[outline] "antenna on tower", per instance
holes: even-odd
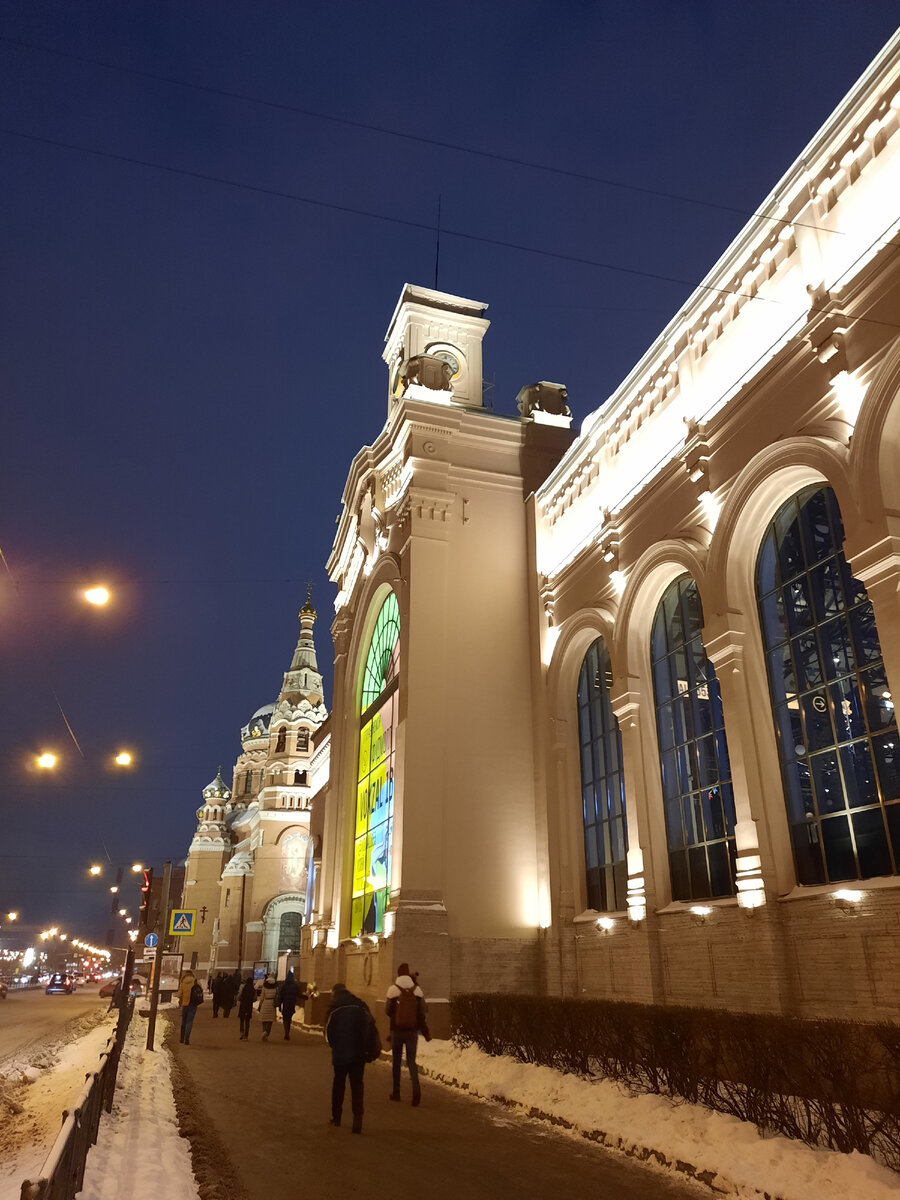
[[[436,248],[434,278],[434,288],[436,292],[438,290],[439,265],[440,245],[441,215],[441,201],[442,197],[439,192],[437,211],[436,238]]]

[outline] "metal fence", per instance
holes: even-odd
[[[44,1163],[40,1178],[36,1181],[25,1180],[21,1185],[20,1200],[73,1200],[82,1187],[86,1160],[89,1148],[96,1143],[102,1110],[110,1113],[116,1084],[118,1067],[125,1035],[132,1016],[134,1001],[130,997],[121,1007],[115,1033],[109,1038],[106,1050],[101,1053],[99,1070],[87,1074],[84,1088],[75,1106],[63,1111],[62,1127]]]

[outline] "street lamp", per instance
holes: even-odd
[[[11,911],[7,913],[7,918],[9,921],[13,921],[17,920],[19,915],[17,911]]]
[[[115,757],[114,762],[119,766],[130,766],[133,760],[131,753],[125,750],[121,750]]]
[[[83,593],[84,599],[94,606],[103,606],[107,604],[110,598],[110,594],[107,588],[101,585],[97,585],[86,589]]]
[[[139,873],[143,871],[143,865],[140,863],[134,863],[131,868],[133,873]]]
[[[102,866],[94,864],[89,869],[89,874],[92,876],[97,876],[101,875],[102,871]]]
[[[57,756],[50,752],[43,752],[36,758],[36,763],[39,768],[47,770],[53,769],[56,765],[57,761]]]

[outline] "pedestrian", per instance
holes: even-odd
[[[393,1080],[393,1089],[389,1098],[393,1101],[400,1101],[400,1083],[403,1051],[405,1047],[407,1065],[412,1085],[412,1106],[418,1106],[422,1100],[416,1060],[418,1036],[420,1030],[429,1041],[430,1035],[426,1023],[427,1007],[423,993],[412,974],[407,963],[399,964],[397,978],[388,991],[385,1004],[385,1011],[390,1020]]]
[[[279,997],[279,1004],[284,1030],[284,1040],[290,1040],[291,1025],[297,1002],[298,992],[292,969],[287,975],[281,987]]]
[[[240,1025],[240,1040],[248,1040],[253,1008],[256,1001],[256,991],[251,973],[242,985],[238,1005],[238,1014]]]
[[[333,1075],[331,1125],[340,1127],[346,1082],[349,1078],[351,1092],[352,1132],[360,1135],[362,1131],[364,1088],[363,1077],[370,1044],[370,1032],[374,1024],[374,1018],[365,1003],[347,990],[345,984],[337,983],[332,987],[332,998],[326,1020],[325,1037],[332,1050]]]
[[[222,987],[224,980],[224,973],[220,971],[215,978],[212,985],[212,989],[213,1019],[217,1019],[222,1000]]]
[[[236,998],[236,988],[233,975],[224,975],[222,981],[220,991],[220,1001],[223,1017],[228,1019]]]
[[[263,1027],[262,1040],[266,1042],[269,1038],[276,1011],[276,998],[277,988],[275,976],[269,972],[265,978],[260,994],[259,1009]]]
[[[203,1002],[203,989],[189,968],[182,975],[177,993],[181,1007],[181,1028],[180,1041],[185,1044],[189,1044],[191,1031],[197,1007]]]

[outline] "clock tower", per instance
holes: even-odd
[[[401,396],[470,408],[483,408],[482,385],[482,340],[490,322],[485,318],[486,304],[422,287],[406,284],[403,289],[386,334],[383,356],[389,371],[389,416]]]

